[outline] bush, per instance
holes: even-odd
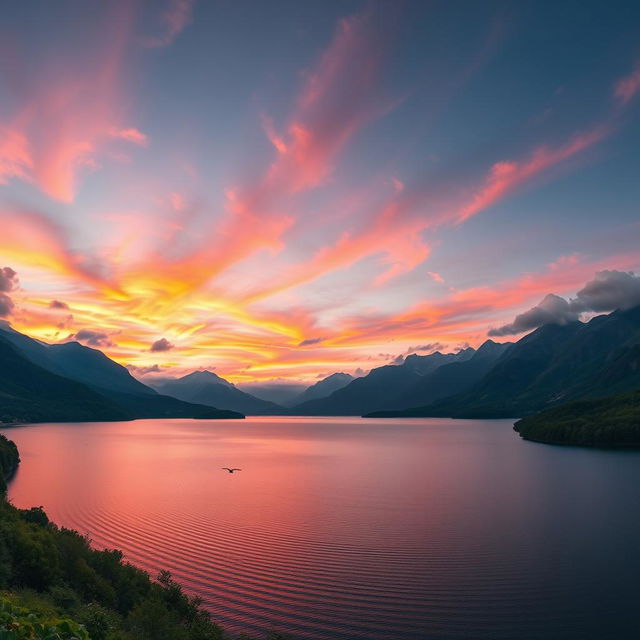
[[[91,640],[85,628],[72,620],[64,618],[49,618],[37,615],[24,608],[16,606],[6,599],[0,597],[0,640]]]

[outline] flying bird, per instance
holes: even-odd
[[[237,468],[230,468],[224,467],[223,470],[227,470],[230,473],[234,473],[235,471],[239,471],[243,469]]]

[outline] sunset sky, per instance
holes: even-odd
[[[104,351],[139,375],[175,375],[206,367],[236,383],[277,378],[311,381],[335,371],[362,372],[403,355],[477,344],[551,293],[571,298],[602,270],[640,270],[640,4],[631,2],[492,2],[236,0],[62,1],[5,2],[0,25],[0,267],[6,267],[2,314],[18,330],[52,343],[74,339]]]

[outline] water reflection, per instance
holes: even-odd
[[[220,623],[235,631],[282,630],[297,638],[368,639],[487,638],[582,638],[625,637],[636,624],[632,605],[638,559],[640,455],[636,453],[557,448],[519,441],[508,421],[394,420],[372,421],[350,418],[260,418],[237,422],[152,421],[34,426],[5,431],[19,446],[23,462],[9,495],[17,506],[43,505],[55,521],[89,534],[96,545],[122,548],[131,561],[153,572],[167,567],[193,592],[201,595]],[[220,469],[228,465],[244,469],[232,475]]]

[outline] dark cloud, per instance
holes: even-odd
[[[0,317],[5,317],[9,316],[12,312],[14,308],[14,304],[10,297],[3,293],[0,293]]]
[[[570,301],[572,308],[581,311],[606,312],[618,309],[627,309],[640,305],[640,276],[636,276],[633,272],[623,272],[612,270],[605,270],[596,273],[594,279],[589,282],[576,294],[576,298]]]
[[[307,339],[302,341],[297,345],[300,347],[304,346],[308,346],[318,344],[326,340],[326,338],[324,337],[318,337],[320,338]]]
[[[489,336],[499,336],[512,335],[525,332],[547,324],[551,324],[564,325],[578,320],[580,316],[580,312],[572,309],[570,304],[565,299],[553,294],[548,294],[539,304],[525,312],[516,316],[515,320],[511,323],[498,328],[491,329],[488,333]]]
[[[113,345],[109,338],[109,335],[103,332],[87,329],[83,329],[69,336],[69,339],[77,341],[93,347],[108,347]]]
[[[167,340],[165,337],[154,342],[150,347],[150,351],[155,352],[165,352],[170,350],[174,348],[174,345]]]
[[[152,373],[159,373],[163,370],[158,366],[160,365],[155,364],[151,366],[141,367],[135,365],[130,364],[126,365],[128,370],[135,374],[143,376]]]
[[[488,336],[504,336],[526,332],[546,324],[557,324],[562,325],[579,320],[582,314],[592,312],[598,313],[609,312],[619,309],[628,309],[640,305],[640,277],[631,272],[623,272],[612,270],[605,270],[596,273],[594,278],[578,291],[574,299],[566,300],[554,294],[548,294],[540,304],[517,316],[513,322],[498,328],[490,329]]]
[[[368,370],[363,369],[359,367],[354,371],[354,375],[357,377],[360,377],[365,376],[368,372]]]
[[[401,354],[397,356],[392,360],[391,364],[395,365],[399,365],[403,364],[404,360],[404,355]]]
[[[16,272],[9,267],[0,268],[0,317],[6,317],[11,314],[15,306],[8,293],[12,291],[17,287],[18,282]]]
[[[413,353],[428,352],[432,352],[439,351],[445,348],[444,344],[437,342],[432,343],[428,343],[423,345],[418,345],[414,347],[409,347],[405,353],[406,356]]]
[[[49,308],[59,310],[65,310],[69,309],[69,305],[67,303],[57,300],[52,300],[49,304]]]
[[[0,268],[0,292],[7,293],[13,290],[17,285],[17,275],[15,271],[9,267]]]

